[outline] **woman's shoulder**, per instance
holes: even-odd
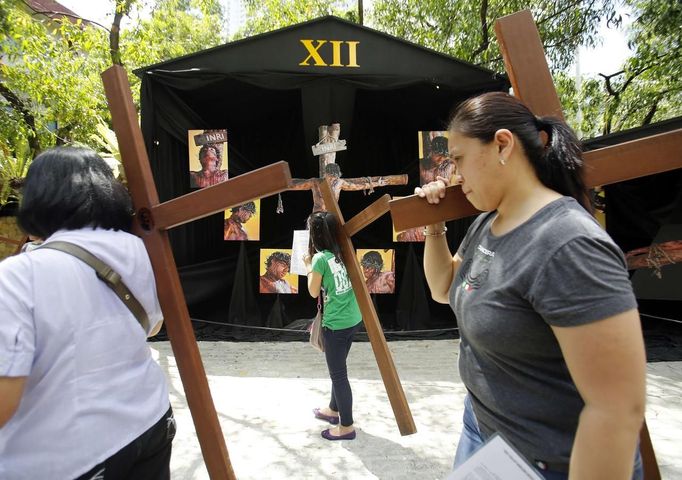
[[[579,240],[590,242],[607,243],[615,246],[615,243],[604,229],[592,215],[588,212],[574,199],[570,197],[562,197],[545,210],[533,224],[533,239],[538,242],[547,244],[548,248],[552,246],[557,247]]]

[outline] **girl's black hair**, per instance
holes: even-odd
[[[497,129],[509,129],[519,140],[540,181],[547,187],[561,194],[575,198],[585,209],[591,212],[592,208],[583,179],[582,145],[566,122],[554,117],[537,117],[518,99],[504,92],[490,92],[466,100],[456,108],[448,128],[471,138],[475,138],[485,143],[493,142]],[[547,133],[547,144],[543,144],[540,132]]]
[[[22,190],[22,197],[17,216],[19,226],[28,234],[45,239],[59,230],[72,230],[88,227],[130,231],[132,223],[132,204],[129,194],[123,185],[115,179],[109,166],[93,150],[71,147],[57,147],[39,154],[30,165]]]
[[[343,263],[342,260],[340,247],[337,241],[338,227],[338,222],[334,214],[324,211],[312,213],[308,218],[307,223],[308,229],[310,233],[309,249],[309,253],[311,257],[319,251],[328,250],[333,253],[338,263]]]

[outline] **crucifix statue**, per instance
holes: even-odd
[[[312,150],[316,152],[316,147],[327,145],[337,145],[333,151],[320,151],[319,168],[319,177],[307,179],[293,179],[288,190],[311,190],[313,197],[313,211],[326,211],[327,207],[320,189],[320,183],[326,180],[329,184],[337,201],[341,191],[365,191],[371,194],[375,187],[381,187],[389,185],[406,185],[408,180],[407,175],[395,175],[351,178],[347,179],[343,178],[339,165],[335,162],[335,151],[346,150],[345,141],[339,141],[340,124],[336,123],[328,126],[319,126],[319,135],[320,141]]]
[[[562,110],[545,57],[541,41],[530,12],[526,10],[497,20],[495,26],[496,34],[514,92],[537,116],[549,115],[563,118]],[[682,168],[682,128],[670,132],[587,152],[583,156],[585,163],[585,183],[588,188],[605,185],[665,171]],[[391,201],[390,208],[396,230],[404,230],[434,223],[466,217],[479,212],[467,201],[459,186],[453,185],[446,189],[444,198],[437,204],[428,204],[415,195]],[[640,432],[640,446],[646,480],[660,480],[660,473],[645,421]]]

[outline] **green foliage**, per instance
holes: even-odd
[[[482,65],[497,71],[503,71],[503,66],[494,30],[494,19],[525,9],[530,9],[537,25],[552,67],[555,71],[567,68],[571,64],[575,50],[580,45],[594,45],[600,19],[607,19],[612,22],[620,21],[615,13],[615,2],[607,0],[568,0],[561,2],[553,0],[483,0],[475,2],[467,0],[425,0],[417,2],[409,0],[376,0],[370,19],[378,28],[391,34],[434,49],[471,63]]]
[[[78,21],[48,20],[26,14],[22,4],[14,0],[0,0],[0,57],[0,148],[2,152],[3,178],[23,175],[31,159],[42,150],[59,144],[75,144],[87,146],[103,153],[110,152],[114,158],[119,149],[112,144],[108,126],[110,118],[101,80],[101,72],[111,65],[109,32],[100,27]],[[128,71],[134,100],[137,104],[139,95],[139,79],[130,73],[133,69],[214,46],[224,41],[220,34],[223,22],[220,0],[156,0],[151,6],[151,15],[140,15],[141,2],[133,0],[110,0],[111,13],[120,7],[131,16],[130,22],[126,22],[120,36],[122,59]],[[11,191],[12,182],[4,181],[0,185],[0,206],[17,192]]]
[[[569,86],[574,80],[567,77],[557,82],[564,106],[571,113],[566,116],[573,126],[580,129],[587,138],[644,125],[669,118],[682,115],[682,27],[682,4],[675,0],[630,0],[628,4],[633,21],[628,30],[628,44],[633,54],[624,63],[621,69],[615,72],[602,72],[597,76],[583,79],[580,92],[576,92],[575,85]],[[582,113],[582,121],[578,121],[575,116],[578,104]]]
[[[244,3],[246,8],[247,20],[244,26],[234,35],[234,40],[281,28],[313,19],[321,16],[334,15],[350,21],[357,21],[357,6],[355,1],[343,0],[245,0]]]
[[[30,148],[27,142],[17,144],[13,152],[5,142],[0,139],[0,207],[9,202],[18,201],[19,197],[18,181],[26,175],[31,158],[30,153]]]

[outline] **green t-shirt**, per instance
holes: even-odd
[[[312,260],[312,270],[319,273],[322,277],[322,287],[325,293],[324,302],[324,311],[322,325],[332,330],[338,330],[352,327],[356,325],[363,319],[345,266],[341,263],[337,262],[332,252],[325,250],[315,254]]]

